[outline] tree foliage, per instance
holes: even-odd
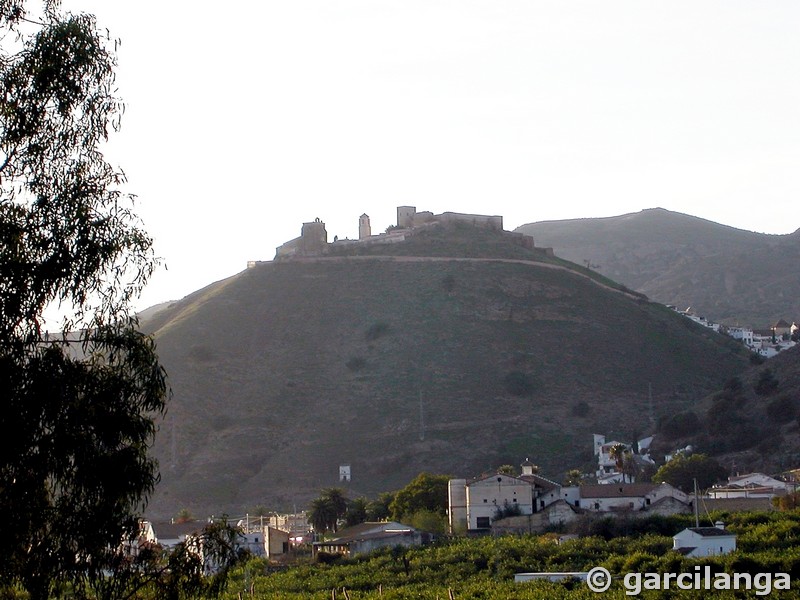
[[[365,522],[367,519],[367,512],[368,500],[364,497],[360,497],[348,502],[345,517],[345,526],[350,527]]]
[[[394,498],[394,492],[384,492],[379,494],[377,498],[369,502],[366,507],[366,519],[369,521],[381,521],[386,520],[390,517],[391,513],[389,508]]]
[[[391,514],[393,519],[400,520],[417,512],[424,509],[444,515],[447,509],[448,499],[448,484],[450,477],[446,475],[434,475],[423,471],[408,484],[396,493],[390,507]]]
[[[338,530],[339,521],[347,515],[348,503],[341,488],[327,488],[322,490],[320,496],[312,501],[308,513],[308,522],[319,532],[333,531],[334,532]]]
[[[167,549],[157,545],[144,545],[138,548],[138,552],[132,555],[117,554],[115,562],[108,565],[110,577],[95,578],[91,589],[98,598],[132,598],[151,597],[172,600],[183,600],[191,598],[211,598],[220,595],[227,585],[229,572],[245,557],[238,545],[240,531],[222,519],[205,525],[192,535],[172,548]]]
[[[698,489],[702,490],[710,487],[727,476],[728,471],[714,459],[702,454],[694,454],[688,457],[683,454],[679,454],[657,470],[652,479],[655,483],[666,482],[687,493],[693,492],[694,486],[694,480],[697,480]]]
[[[163,412],[168,389],[151,339],[138,332],[129,307],[155,266],[151,239],[144,233],[132,211],[132,198],[120,190],[125,175],[108,164],[99,148],[118,125],[123,105],[114,95],[114,41],[100,33],[92,15],[61,14],[56,1],[0,0],[0,235],[0,385],[4,401],[0,424],[5,437],[0,456],[0,511],[7,516],[0,541],[0,585],[22,585],[34,600],[47,597],[56,582],[71,581],[76,589],[103,575],[108,565],[117,560],[121,541],[138,531],[137,515],[157,482],[156,463],[146,454],[156,431],[153,416]],[[43,313],[55,302],[65,314],[59,326],[44,322]]]

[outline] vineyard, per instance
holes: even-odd
[[[672,534],[694,524],[684,516],[657,518],[622,524],[611,520],[596,522],[593,535],[559,543],[557,534],[515,537],[454,538],[420,549],[397,549],[351,559],[337,559],[324,563],[307,561],[268,575],[266,561],[253,560],[238,568],[234,574],[225,596],[229,599],[247,598],[291,600],[310,599],[471,599],[551,599],[628,598],[622,577],[628,573],[687,573],[708,565],[712,573],[788,573],[792,581],[792,591],[773,590],[769,598],[796,598],[800,579],[800,512],[786,513],[750,513],[711,516],[725,519],[727,528],[738,534],[738,550],[731,555],[701,559],[688,559],[672,550]],[[568,572],[587,571],[598,566],[606,567],[614,577],[611,588],[603,594],[593,593],[583,581],[514,583],[514,573],[540,571]],[[643,590],[639,598],[764,598],[765,590],[735,591],[713,590],[681,591],[674,587],[671,592]],[[615,536],[625,528],[629,535]]]

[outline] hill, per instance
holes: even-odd
[[[717,322],[767,328],[781,318],[791,321],[800,318],[800,274],[796,268],[800,257],[800,230],[790,235],[770,235],[740,230],[695,217],[657,208],[614,217],[540,222],[523,225],[516,230],[533,236],[539,246],[552,246],[556,255],[579,264],[589,264],[604,275],[645,294],[653,300],[683,308],[691,306],[700,314]]]
[[[721,389],[703,400],[694,409],[678,413],[662,420],[657,441],[659,449],[665,450],[692,444],[697,451],[715,456],[733,472],[758,471],[773,474],[800,466],[800,346],[796,346],[762,363],[754,364],[739,376],[727,380]]]
[[[689,408],[746,367],[748,355],[741,346],[582,268],[516,245],[506,236],[470,227],[439,228],[384,250],[395,254],[332,256],[261,264],[199,291],[157,313],[145,326],[153,331],[175,395],[156,444],[163,477],[149,510],[167,516],[186,506],[197,514],[240,510],[260,504],[285,509],[303,505],[323,487],[337,484],[338,465],[351,464],[353,496],[400,488],[422,470],[466,476],[506,463],[518,464],[527,456],[539,463],[546,474],[557,477],[567,469],[591,461],[592,432],[631,436],[649,431],[651,420]],[[482,248],[491,256],[463,256],[465,247]],[[653,413],[648,409],[648,386],[652,387]]]

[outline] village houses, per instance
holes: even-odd
[[[533,472],[533,465],[527,460],[522,466],[523,474],[517,477],[502,473],[495,473],[470,480],[453,478],[448,485],[448,517],[450,533],[489,530],[508,531],[540,531],[549,526],[569,523],[580,514],[591,513],[613,515],[643,516],[657,514],[664,515],[691,512],[692,502],[686,494],[666,483],[656,484],[650,483],[585,484],[574,486],[563,486]]]

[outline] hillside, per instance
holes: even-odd
[[[740,375],[727,381],[719,391],[704,399],[694,409],[679,413],[662,420],[661,433],[657,438],[659,449],[666,450],[692,444],[697,451],[715,456],[733,472],[759,471],[771,474],[798,467],[800,463],[800,346],[796,346],[760,364],[754,364]]]
[[[370,494],[400,488],[422,470],[468,476],[531,456],[552,477],[591,459],[592,432],[631,436],[649,431],[648,384],[653,388],[653,419],[688,408],[747,366],[747,353],[736,343],[569,264],[514,245],[496,234],[456,227],[416,238],[405,256],[400,243],[391,247],[394,256],[339,256],[262,264],[197,292],[163,310],[144,325],[154,334],[175,395],[156,444],[163,477],[149,511],[169,515],[186,506],[198,514],[241,511],[257,504],[284,509],[303,505],[323,487],[337,484],[338,465],[352,465],[352,494]],[[462,257],[458,251],[471,238],[492,248],[491,257]]]
[[[767,328],[781,318],[791,321],[800,318],[800,274],[796,268],[800,257],[800,230],[790,235],[769,235],[740,230],[694,217],[657,208],[615,217],[541,222],[523,225],[516,230],[535,237],[537,245],[553,247],[556,255],[579,264],[587,263],[604,275],[645,294],[653,300],[683,308],[691,306],[699,313],[717,322],[747,325],[757,328]]]

